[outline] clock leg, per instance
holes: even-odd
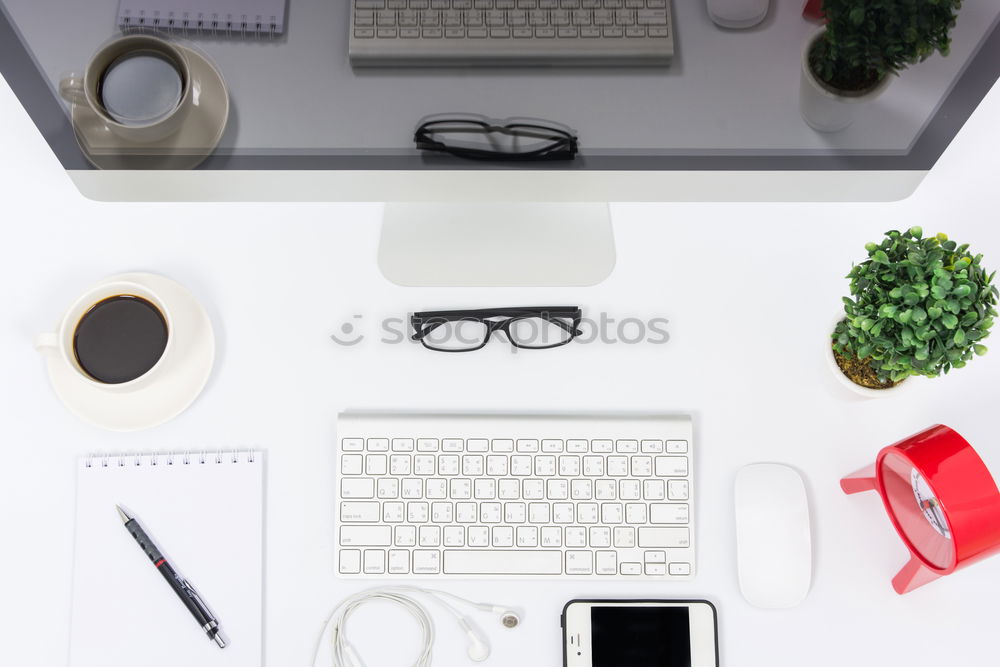
[[[911,557],[910,561],[896,574],[892,581],[893,588],[898,594],[902,595],[943,576],[927,568],[917,557]]]
[[[852,494],[876,489],[876,474],[875,465],[872,464],[845,477],[840,480],[841,487],[845,494]]]

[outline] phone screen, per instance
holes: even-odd
[[[591,608],[591,629],[592,667],[691,667],[691,644],[689,611],[687,607],[606,607],[596,606]]]

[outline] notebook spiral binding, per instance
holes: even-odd
[[[181,17],[176,17],[172,11],[163,16],[157,11],[148,16],[145,10],[139,10],[138,14],[134,16],[127,12],[119,17],[119,28],[124,32],[150,29],[187,35],[194,33],[228,37],[236,36],[244,38],[248,35],[273,39],[278,33],[278,17],[274,16],[267,17],[258,15],[252,17],[244,14],[237,17],[231,16],[223,18],[216,14],[209,16],[200,13],[193,17],[188,12],[184,12]]]
[[[245,449],[235,450],[203,450],[191,452],[173,452],[94,454],[83,458],[83,467],[92,468],[133,467],[146,466],[203,465],[218,464],[216,465],[256,463],[257,453],[253,450]]]

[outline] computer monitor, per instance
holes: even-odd
[[[586,284],[596,282],[614,266],[614,251],[606,201],[890,201],[913,192],[1000,75],[1000,3],[965,3],[960,12],[948,57],[936,55],[905,72],[843,132],[819,133],[802,121],[798,100],[803,44],[821,26],[804,18],[798,2],[773,2],[765,22],[747,30],[722,30],[710,20],[704,2],[672,2],[675,55],[669,67],[511,68],[353,68],[348,58],[349,1],[299,0],[290,5],[282,35],[250,38],[237,34],[172,34],[215,66],[228,87],[229,113],[220,142],[195,170],[147,159],[121,161],[112,144],[108,161],[91,145],[86,151],[68,105],[57,92],[68,71],[82,71],[97,49],[118,33],[117,0],[0,0],[0,65],[3,75],[80,191],[94,200],[152,200],[387,201],[379,263],[389,279],[405,284]],[[558,122],[576,129],[581,150],[574,160],[545,163],[473,161],[416,150],[412,135],[421,117],[445,113],[475,113],[497,119],[526,115]]]

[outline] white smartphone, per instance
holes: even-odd
[[[706,600],[571,600],[564,608],[562,618],[564,646],[564,667],[719,667],[716,608]]]

